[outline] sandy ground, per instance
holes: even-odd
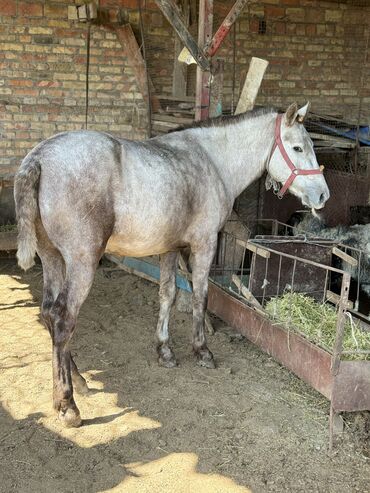
[[[157,286],[105,265],[99,268],[93,289],[82,310],[73,344],[77,364],[87,379],[91,390],[88,396],[75,396],[85,423],[80,429],[62,429],[51,409],[51,373],[49,336],[39,321],[39,304],[41,299],[42,273],[39,265],[25,275],[9,260],[1,260],[0,268],[0,492],[61,492],[194,493],[303,492],[370,492],[370,448],[363,417],[346,416],[346,428],[333,455],[328,454],[328,402],[220,321],[215,320],[216,334],[208,339],[218,366],[215,371],[197,367],[190,350],[191,316],[173,311],[172,322],[174,348],[180,364],[179,368],[169,370],[158,367],[154,347],[154,330],[158,309]]]

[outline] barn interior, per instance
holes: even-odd
[[[0,440],[0,453],[5,462],[5,481],[0,491],[77,491],[85,481],[82,491],[183,492],[347,491],[367,491],[369,482],[370,338],[370,5],[368,0],[34,0],[0,0],[0,147],[0,257],[2,328]],[[48,335],[37,318],[42,297],[42,271],[40,263],[26,275],[16,265],[17,235],[13,180],[23,157],[40,142],[60,132],[88,129],[142,142],[203,120],[226,117],[261,108],[273,108],[282,113],[294,102],[311,105],[305,123],[330,191],[330,198],[319,212],[305,208],[293,194],[280,195],[264,174],[236,199],[232,214],[219,235],[218,249],[210,271],[208,307],[205,320],[209,343],[218,353],[216,378],[206,369],[198,368],[185,356],[191,315],[191,256],[179,257],[176,306],[172,318],[183,366],[174,370],[176,379],[158,367],[150,348],[158,305],[156,287],[160,278],[159,257],[130,258],[108,249],[101,262],[92,294],[82,312],[81,326],[75,334],[78,365],[92,390],[89,396],[78,396],[86,427],[64,431],[48,407],[49,385],[42,377],[51,372]],[[325,321],[317,334],[306,320],[310,318]],[[126,325],[129,342],[120,340],[120,324]],[[26,434],[24,453],[14,446]],[[324,327],[334,326],[324,341]]]

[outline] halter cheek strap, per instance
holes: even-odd
[[[311,175],[322,174],[324,167],[322,166],[318,169],[312,169],[308,170],[304,169],[298,169],[293,163],[289,157],[284,147],[281,137],[281,128],[283,115],[281,114],[276,117],[275,132],[275,140],[271,152],[269,161],[270,161],[274,152],[278,148],[285,162],[291,170],[291,174],[290,175],[280,190],[277,194],[278,198],[282,198],[286,192],[295,180],[296,176],[301,175]]]

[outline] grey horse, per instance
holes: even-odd
[[[64,132],[41,142],[24,159],[15,177],[15,198],[19,232],[17,257],[20,266],[26,270],[33,265],[36,251],[42,261],[44,282],[41,316],[51,335],[53,346],[53,404],[65,426],[80,426],[81,418],[73,396],[73,387],[79,392],[87,391],[86,382],[79,373],[70,353],[70,344],[79,311],[90,290],[99,260],[106,249],[128,256],[143,256],[160,254],[160,309],[157,331],[159,363],[167,367],[176,366],[176,360],[169,343],[169,315],[175,296],[175,274],[179,251],[187,246],[192,251],[193,308],[193,348],[199,363],[210,368],[214,367],[213,356],[207,346],[204,331],[204,318],[207,299],[208,274],[216,250],[217,236],[231,212],[236,197],[267,170],[272,184],[289,184],[289,191],[298,196],[306,206],[321,209],[330,195],[314,154],[312,142],[302,123],[309,105],[299,109],[294,102],[282,116],[272,110],[256,111],[232,117],[210,120],[193,127],[141,142],[120,139],[105,133],[90,131]]]

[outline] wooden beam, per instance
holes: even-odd
[[[210,85],[210,66],[207,70],[197,65],[196,82],[196,94],[195,117],[195,121],[207,119],[209,115]],[[200,0],[199,7],[198,34],[198,44],[201,49],[211,40],[213,24],[213,0]]]
[[[183,48],[183,45],[181,40],[177,35],[175,40],[174,57],[174,68],[173,72],[172,93],[173,96],[181,97],[186,95],[187,91],[187,65],[179,61],[178,58]],[[190,13],[190,0],[177,0],[178,5],[182,15],[184,23],[187,28],[189,27]]]
[[[249,68],[242,91],[241,95],[239,99],[235,114],[243,113],[243,112],[252,110],[265,72],[269,63],[269,62],[263,59],[252,57]]]
[[[217,51],[234,23],[241,13],[245,5],[251,0],[237,0],[233,6],[216,32],[207,48],[206,53],[211,58]]]
[[[132,66],[139,89],[143,96],[144,101],[149,105],[149,97],[147,85],[147,81],[149,80],[149,90],[151,94],[150,99],[153,112],[159,111],[161,108],[160,102],[154,93],[154,87],[149,76],[147,80],[146,65],[135,37],[130,24],[116,27],[116,33],[129,62]]]
[[[212,76],[212,82],[210,94],[210,98],[209,117],[216,117],[222,115],[222,102],[223,86],[224,64],[224,60],[218,58],[213,65]]]
[[[261,313],[265,315],[265,313],[262,306],[249,290],[242,282],[240,278],[237,275],[233,274],[232,277],[232,281],[238,288],[241,294]]]
[[[172,26],[199,66],[204,70],[209,70],[210,64],[203,51],[193,39],[181,17],[181,14],[173,0],[154,0]]]
[[[357,259],[354,258],[336,247],[333,247],[332,252],[335,255],[339,257],[345,262],[355,267],[359,266],[358,265],[358,263]]]

